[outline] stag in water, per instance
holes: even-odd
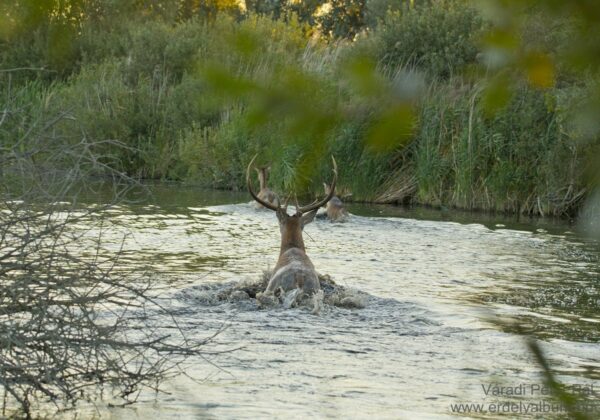
[[[326,210],[327,218],[335,222],[340,222],[344,221],[348,218],[348,214],[342,201],[334,194],[331,199],[327,202],[326,206]],[[326,183],[323,183],[325,192],[326,195],[330,194],[331,190],[330,186]]]
[[[276,195],[272,190],[267,187],[268,178],[270,169],[270,165],[254,169],[257,171],[260,187],[260,189],[258,193],[258,197],[263,201],[273,204],[278,203],[278,199]],[[266,208],[259,201],[255,204],[257,208]]]
[[[309,296],[320,290],[320,285],[318,276],[312,263],[306,253],[302,233],[303,228],[314,219],[318,209],[326,204],[334,195],[337,176],[337,164],[332,156],[333,166],[333,178],[329,193],[321,200],[317,200],[311,204],[304,206],[297,205],[294,215],[287,215],[287,202],[282,206],[277,199],[277,204],[271,203],[263,199],[253,191],[250,176],[252,166],[256,157],[255,155],[247,169],[247,184],[249,192],[256,201],[266,208],[275,212],[279,222],[281,237],[281,245],[278,259],[264,294],[268,295],[280,291],[287,292],[298,288],[305,295]]]

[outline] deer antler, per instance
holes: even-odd
[[[332,155],[333,169],[333,178],[331,184],[331,188],[328,195],[322,200],[297,209],[297,213],[306,213],[319,208],[325,204],[334,196],[337,179],[337,165],[335,160]]]
[[[256,195],[252,189],[251,183],[251,179],[250,175],[253,164],[258,154],[256,154],[252,159],[249,164],[247,168],[246,175],[247,186],[250,194],[255,200],[266,208],[277,212],[277,211],[281,210],[280,204],[278,199],[278,204],[277,206],[261,199]]]

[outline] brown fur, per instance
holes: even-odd
[[[260,185],[260,189],[257,195],[261,199],[268,202],[273,204],[277,204],[278,200],[276,194],[270,189],[267,186],[268,179],[270,168],[268,165],[267,167],[255,168],[258,174]],[[257,208],[265,208],[258,202],[255,204]]]
[[[267,287],[266,292],[274,292],[280,288],[286,292],[298,288],[309,295],[314,293],[320,289],[319,280],[313,265],[305,251],[305,247],[302,236],[302,230],[305,225],[311,222],[316,214],[316,210],[303,215],[296,214],[291,216],[287,215],[283,209],[277,213],[280,226],[281,238],[280,254]]]
[[[347,211],[342,201],[335,195],[327,202],[326,207],[326,213],[328,218],[332,221],[343,221],[347,219],[348,215]],[[331,188],[324,182],[324,189],[326,194],[329,194]]]

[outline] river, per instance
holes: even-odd
[[[493,404],[523,403],[511,416],[525,416],[526,405],[550,401],[543,391],[543,377],[522,337],[514,333],[514,327],[497,323],[509,320],[537,337],[560,381],[594,391],[588,396],[597,404],[600,397],[600,246],[564,222],[541,219],[521,219],[447,211],[387,206],[348,205],[352,217],[345,223],[331,223],[320,218],[305,228],[306,250],[319,273],[326,274],[360,298],[363,308],[348,308],[326,305],[318,316],[303,307],[260,309],[252,302],[215,301],[210,299],[225,283],[256,280],[278,259],[279,231],[274,212],[254,209],[246,193],[215,192],[174,185],[159,184],[152,187],[152,199],[112,209],[109,217],[124,223],[130,234],[124,245],[124,264],[149,264],[161,285],[169,285],[169,301],[178,310],[179,321],[197,338],[206,337],[226,326],[207,348],[237,351],[188,360],[185,373],[163,384],[169,395],[142,395],[139,402],[131,407],[109,409],[115,418],[147,417],[210,418],[453,418],[457,416],[494,417]],[[455,404],[483,404],[483,413],[467,413]],[[525,395],[514,395],[520,386]]]

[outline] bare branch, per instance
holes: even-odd
[[[102,151],[106,147],[126,147],[116,140],[91,140],[84,135],[79,139],[62,139],[55,128],[64,123],[75,124],[67,111],[41,116],[32,124],[21,129],[23,135],[11,145],[0,147],[0,169],[3,179],[0,189],[0,342],[0,386],[4,388],[3,415],[17,410],[30,417],[41,403],[50,402],[58,409],[68,408],[80,400],[90,400],[109,389],[113,404],[128,404],[134,401],[142,389],[159,390],[158,384],[167,377],[177,373],[177,368],[189,355],[196,355],[208,361],[205,356],[215,354],[203,348],[214,336],[201,340],[189,340],[172,311],[161,302],[153,286],[152,272],[123,270],[122,263],[124,237],[118,250],[110,253],[102,246],[105,231],[118,228],[103,217],[104,211],[120,201],[136,183],[125,174],[111,169],[106,163]],[[112,200],[100,206],[86,206],[79,203],[81,192],[94,192],[96,186],[89,178],[101,173],[114,191]],[[20,112],[8,101],[1,120],[12,118]],[[166,316],[172,321],[166,327],[157,323]]]

